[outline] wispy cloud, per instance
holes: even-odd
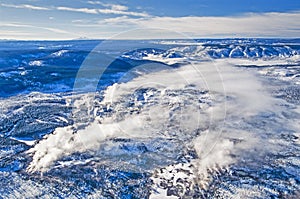
[[[54,38],[57,37],[72,38],[82,36],[97,38],[109,38],[112,34],[116,34],[123,31],[140,28],[164,29],[170,31],[181,33],[191,37],[285,37],[299,37],[300,33],[300,11],[290,12],[247,13],[239,16],[197,16],[175,17],[166,16],[162,17],[158,16],[153,16],[144,12],[138,12],[132,11],[127,7],[123,5],[104,3],[100,1],[88,1],[89,6],[76,8],[70,6],[48,7],[42,7],[24,4],[20,5],[6,4],[0,4],[0,6],[19,9],[42,10],[51,10],[52,14],[59,12],[71,12],[84,13],[92,15],[84,18],[75,16],[71,21],[63,22],[64,24],[53,23],[57,20],[52,20],[52,24],[41,25],[37,25],[33,22],[13,23],[10,21],[0,21],[0,28],[2,27],[3,31],[15,30],[19,31],[24,28],[24,33],[32,31],[34,36],[36,32],[40,32],[40,38],[45,36]],[[154,35],[148,34],[146,36],[142,34],[139,35],[135,34],[131,38],[158,38]],[[172,35],[165,35],[168,37],[172,38]],[[159,32],[156,36],[162,36]],[[53,19],[51,16],[49,22]],[[17,31],[15,34],[19,34]]]
[[[60,29],[56,28],[40,26],[37,26],[28,24],[12,23],[1,23],[0,21],[0,26],[3,27],[21,28],[30,28],[41,29],[53,32],[54,33],[67,34],[71,34],[70,32]]]
[[[14,8],[23,9],[39,10],[50,10],[49,8],[45,7],[36,6],[27,4],[18,5],[10,4],[0,4],[2,7]]]
[[[138,17],[149,17],[149,14],[145,12],[137,12],[129,11],[129,9],[128,7],[123,5],[117,4],[104,3],[100,1],[87,1],[88,4],[95,5],[99,5],[103,8],[94,9],[96,8],[90,9],[92,8],[71,8],[63,7],[63,10],[61,6],[57,9],[62,10],[80,12],[92,14],[109,14],[122,15]]]
[[[149,17],[149,14],[148,14],[144,12],[138,12],[124,11],[124,7],[122,11],[122,9],[116,5],[117,6],[110,8],[112,9],[104,9],[84,8],[80,8],[62,7],[57,7],[57,10],[70,11],[76,12],[80,12],[90,14],[107,14],[124,15],[128,16],[143,17]]]
[[[0,26],[3,27],[32,27],[32,25],[28,25],[16,23],[5,23],[1,22],[3,23],[0,22]]]
[[[67,11],[80,12],[90,14],[98,14],[98,10],[96,9],[83,8],[79,8],[63,7],[57,7],[56,9],[58,10]]]
[[[148,17],[150,16],[146,13],[142,12],[133,12],[125,11],[110,9],[98,9],[98,12],[104,14],[110,14],[125,15],[129,16],[144,17]]]
[[[104,4],[100,2],[96,1],[95,0],[94,4],[98,4],[103,6],[104,8],[99,9],[91,8],[77,8],[61,6],[52,8],[36,6],[32,5],[24,4],[20,5],[8,4],[0,4],[3,7],[13,8],[22,9],[41,10],[51,10],[55,9],[60,11],[64,11],[79,12],[89,14],[105,14],[122,15],[138,17],[149,17],[149,14],[148,14],[144,12],[137,12],[129,11],[128,12],[129,8],[123,5],[113,4]]]
[[[44,27],[38,27],[36,28],[41,28],[45,30],[51,31],[55,33],[66,34],[72,34],[70,32],[60,29],[56,28]]]
[[[109,7],[113,10],[125,11],[129,9],[127,6],[116,4],[109,4],[98,1],[87,1],[87,3],[94,5],[100,5],[104,7]]]
[[[123,5],[111,5],[112,10],[114,10],[125,11],[129,9],[129,8]]]
[[[9,38],[13,36],[26,36],[31,34],[30,32],[18,31],[14,31],[9,30],[5,31],[1,31],[0,33],[0,36],[3,37]]]
[[[201,36],[210,37],[224,36],[227,37],[269,37],[299,37],[300,31],[299,32],[300,22],[300,11],[297,12],[283,13],[272,12],[259,14],[249,13],[239,16],[207,17],[189,16],[191,17],[159,17],[137,18],[131,18],[127,16],[124,16],[116,18],[109,18],[101,21],[100,23],[112,26],[114,25],[119,26],[121,23],[123,26],[143,28],[161,28],[186,34],[192,36],[203,37]]]

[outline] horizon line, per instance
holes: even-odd
[[[210,39],[214,40],[225,39],[289,39],[287,40],[294,39],[300,39],[300,37],[273,37],[275,36],[269,37],[265,36],[257,37],[252,37],[246,36],[244,37],[205,37],[185,38],[147,38],[141,39],[127,38],[123,39],[103,38],[85,38],[65,39],[12,39],[0,38],[0,41],[29,41],[27,42],[34,41],[79,41],[97,41],[112,40],[119,41],[117,40],[124,41],[132,41],[137,40],[135,41],[148,40],[199,40]]]

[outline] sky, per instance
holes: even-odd
[[[59,40],[85,38],[98,39],[119,38],[120,32],[126,39],[168,38],[189,37],[192,38],[222,38],[251,37],[261,37],[300,38],[300,0],[294,0],[177,0],[85,0],[0,0],[0,39],[41,40]],[[150,31],[146,34],[141,33],[140,29],[145,30],[151,29],[157,31]],[[165,35],[160,33],[165,31]]]

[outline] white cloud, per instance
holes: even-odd
[[[142,12],[136,12],[124,11],[125,7],[123,7],[120,5],[115,5],[111,8],[113,9],[102,9],[80,8],[62,7],[57,7],[57,10],[69,11],[86,13],[91,14],[111,14],[122,15],[140,17],[146,17],[150,16],[146,13]]]
[[[146,17],[150,16],[147,13],[143,12],[136,12],[128,11],[128,7],[124,6],[125,5],[109,4],[105,4],[96,1],[94,4],[101,4],[101,5],[106,8],[101,9],[89,8],[76,8],[60,6],[61,7],[56,7],[57,10],[64,11],[68,11],[85,13],[90,14],[109,14],[122,15],[140,17]],[[45,7],[41,7],[30,5],[25,4],[21,5],[5,4],[0,4],[1,6],[11,8],[25,9],[38,10],[52,10],[49,8]]]
[[[30,5],[24,5],[0,4],[0,6],[14,8],[18,8],[36,10],[51,10],[54,12],[58,10],[62,12],[72,12],[94,14],[94,18],[82,19],[81,17],[72,19],[72,22],[64,25],[52,24],[50,28],[45,25],[45,27],[37,27],[29,22],[21,23],[0,22],[5,27],[9,30],[20,28],[26,29],[35,28],[49,31],[46,36],[44,32],[39,35],[39,38],[54,36],[52,38],[59,37],[56,39],[65,38],[71,38],[83,36],[93,38],[109,38],[113,35],[121,32],[139,28],[144,29],[152,28],[153,29],[163,29],[167,30],[168,34],[163,34],[156,30],[155,34],[150,33],[146,35],[138,31],[132,35],[128,35],[131,39],[156,38],[160,37],[165,38],[177,38],[180,34],[184,37],[188,36],[194,38],[199,38],[210,37],[214,38],[233,37],[299,37],[300,33],[300,11],[281,13],[277,12],[261,13],[249,13],[238,16],[188,16],[184,17],[152,16],[144,12],[134,12],[129,10],[128,7],[122,5],[102,3],[101,1],[87,1],[91,5],[100,5],[92,8],[54,7],[41,7]],[[177,32],[173,35],[169,35],[170,31]],[[106,17],[111,15],[116,15],[113,17]],[[51,16],[49,19],[53,19]]]
[[[25,4],[20,5],[6,4],[1,4],[1,6],[6,7],[13,8],[24,9],[39,10],[50,10],[50,9],[46,7],[42,7],[36,6]]]
[[[128,10],[128,7],[121,5],[111,5],[112,10],[124,11]]]
[[[124,11],[128,10],[128,7],[123,5],[115,4],[110,4],[104,3],[100,1],[88,1],[87,3],[94,5],[100,5],[104,7],[109,7],[113,10]]]
[[[71,21],[72,23],[76,24],[80,24],[84,23],[84,24],[92,22],[89,20],[79,19],[75,19]]]
[[[30,25],[28,25],[16,23],[0,23],[0,26],[3,27],[33,27]]]
[[[110,24],[110,23],[115,24],[119,24],[119,23],[123,24],[125,22],[130,22],[132,20],[135,22],[137,20],[133,19],[131,19],[127,16],[120,16],[122,17],[107,18],[99,22],[101,23],[105,23]]]
[[[87,3],[94,5],[99,5],[106,6],[111,4],[106,4],[100,1],[87,1]]]
[[[197,16],[183,17],[160,17],[134,18],[129,18],[128,16],[124,16],[116,18],[109,18],[102,21],[101,24],[114,25],[118,25],[123,24],[123,26],[143,28],[160,28],[172,31],[180,32],[193,37],[260,37],[299,37],[300,33],[300,10],[299,12],[283,13],[265,13],[261,14],[249,13],[241,16],[219,17],[201,17]]]
[[[91,14],[98,14],[98,13],[97,9],[82,8],[78,8],[62,7],[57,7],[57,10],[68,11],[79,12]]]
[[[4,36],[10,38],[8,37],[15,36],[19,36],[30,35],[30,33],[28,32],[20,31],[16,31],[8,30],[6,31],[0,31],[0,36]]]
[[[55,28],[43,27],[35,27],[37,28],[41,28],[45,30],[51,31],[55,33],[67,34],[71,34],[70,33],[64,30]]]
[[[50,31],[54,33],[67,34],[72,34],[69,32],[61,29],[49,27],[36,26],[27,24],[13,23],[1,23],[0,21],[0,26],[3,27],[20,28],[27,28],[32,29],[32,28],[36,29],[40,29]],[[15,32],[19,32],[21,31],[17,31]]]
[[[141,13],[137,12],[131,12],[119,10],[107,9],[98,9],[98,12],[104,14],[110,14],[125,15],[130,16],[143,17],[147,17],[150,16],[146,13],[142,12]]]

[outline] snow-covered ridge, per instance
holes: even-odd
[[[227,44],[225,45],[204,45],[199,48],[198,46],[197,51],[200,52],[206,52],[210,57],[215,58],[265,58],[280,57],[284,58],[289,57],[296,55],[299,55],[300,51],[298,46],[276,45],[243,45]]]
[[[138,60],[145,60],[160,61],[169,64],[184,62],[190,59],[191,57],[196,58],[204,59],[208,58],[212,59],[229,58],[261,59],[278,59],[289,58],[294,60],[292,61],[299,61],[300,49],[300,45],[270,44],[226,44],[194,43],[190,43],[187,45],[178,44],[173,42],[174,43],[161,43],[164,45],[169,45],[172,47],[168,50],[154,49],[153,48],[145,49],[141,49],[127,53],[121,57],[124,58]]]

